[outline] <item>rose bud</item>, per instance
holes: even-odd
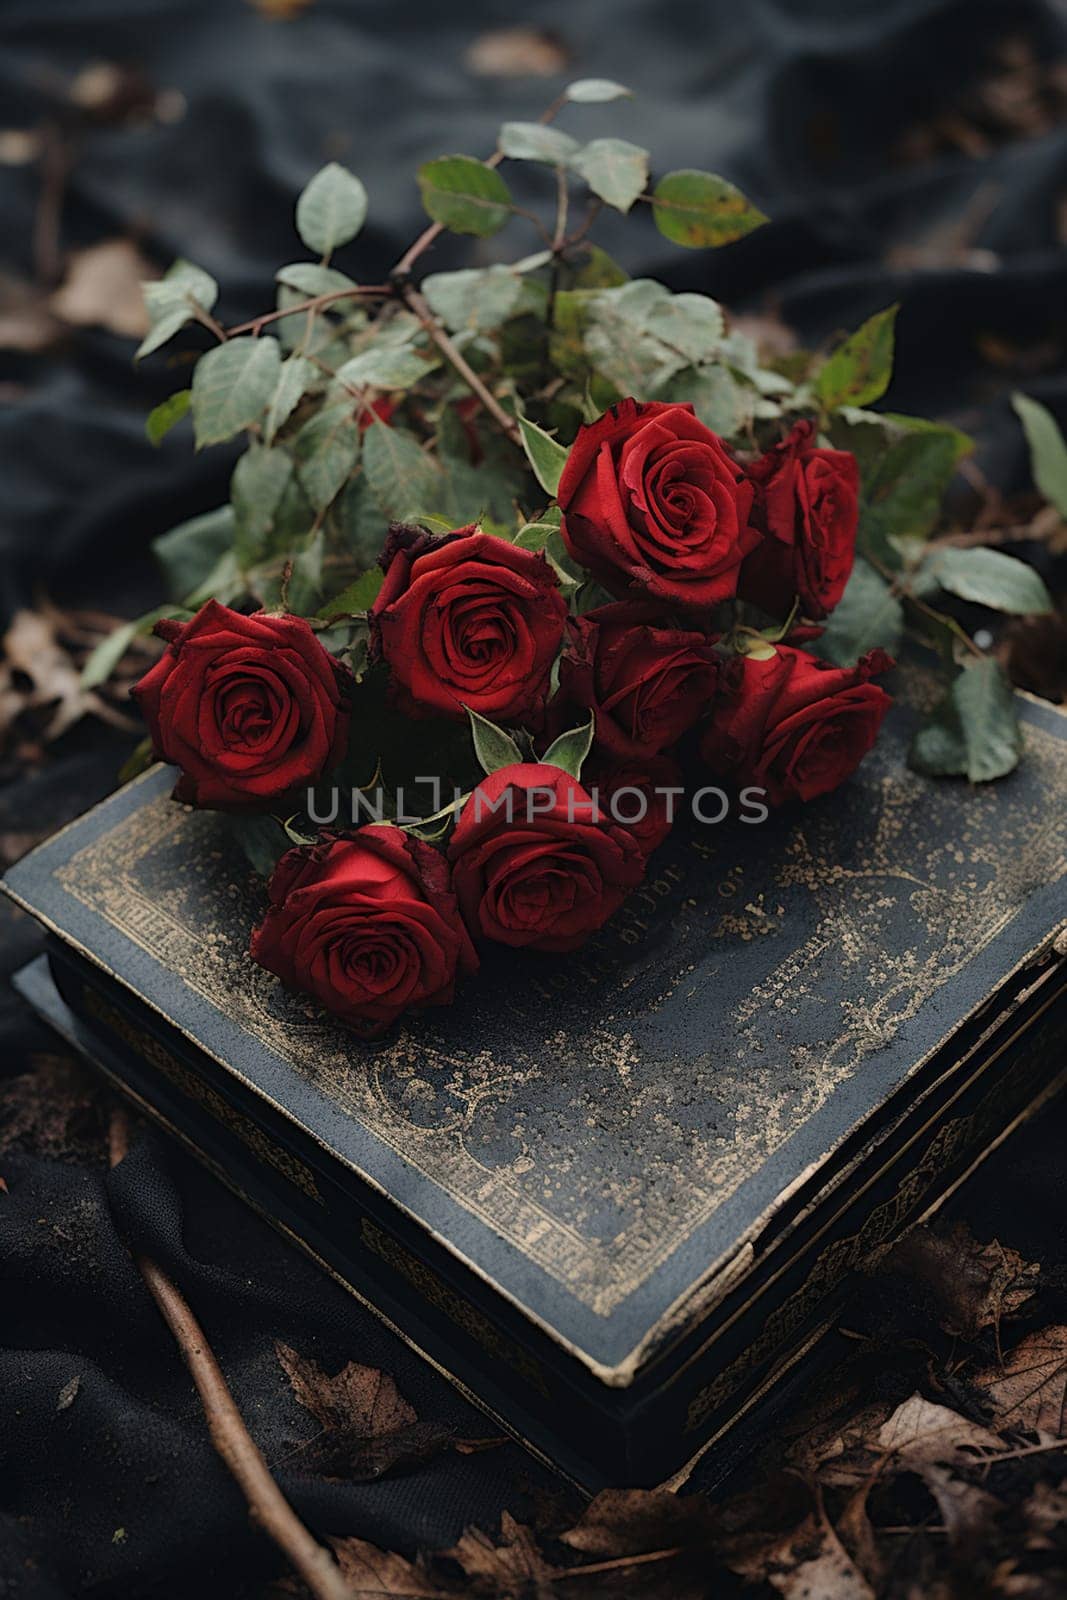
[[[375,650],[390,666],[395,704],[405,715],[465,718],[467,706],[496,722],[539,721],[552,664],[561,644],[567,609],[555,574],[543,556],[478,531],[475,524],[438,537],[405,525],[393,525],[381,561],[387,576],[370,614]]]
[[[767,803],[775,807],[795,799],[807,801],[830,791],[849,777],[872,747],[892,699],[869,679],[892,668],[894,661],[882,650],[872,650],[853,667],[836,667],[801,650],[780,644],[767,659],[738,655],[725,663],[711,718],[702,739],[701,752],[712,773],[740,787],[755,786],[766,790]]]
[[[638,603],[621,602],[600,608],[568,622],[568,640],[560,667],[559,692],[548,713],[555,732],[574,723],[573,707],[594,710],[596,748],[616,758],[651,756],[676,743],[709,706],[720,668],[710,640],[701,633],[656,625],[655,612]]]
[[[672,758],[660,755],[647,758],[634,758],[615,763],[592,760],[583,769],[583,783],[595,792],[602,812],[629,833],[646,856],[656,849],[669,835],[682,802],[683,780],[681,769]]]
[[[644,857],[630,833],[606,819],[579,781],[558,767],[542,764],[513,764],[483,779],[464,806],[449,847],[455,891],[466,923],[472,934],[512,946],[555,952],[574,951],[620,907],[627,892],[644,876]]]
[[[785,617],[797,599],[802,616],[824,619],[840,601],[853,566],[858,520],[859,469],[851,452],[813,446],[814,428],[810,421],[800,421],[785,440],[749,467],[748,474],[755,487],[752,521],[765,536],[742,568],[737,594],[775,617]]]
[[[753,489],[721,439],[696,418],[690,405],[624,399],[593,424],[580,429],[562,473],[557,496],[563,514],[562,533],[569,552],[613,593],[623,597],[650,596],[671,606],[703,610],[734,595],[741,563],[758,542],[759,534],[748,525]]]
[[[189,622],[160,621],[154,631],[168,641],[166,652],[132,690],[148,725],[156,757],[182,768],[174,798],[203,808],[237,810],[260,807],[318,779],[341,761],[347,745],[351,675],[320,643],[306,621],[294,616],[259,613],[246,617],[210,599]]]
[[[292,849],[280,859],[269,884],[270,906],[251,938],[251,957],[289,987],[308,993],[338,1018],[355,1025],[367,1037],[382,1032],[402,1011],[451,1003],[457,980],[478,970],[477,958],[458,913],[446,862],[439,852],[395,826],[373,824],[349,838],[327,839],[310,849]]]

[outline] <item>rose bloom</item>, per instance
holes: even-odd
[[[582,427],[568,455],[558,489],[563,535],[570,554],[615,594],[628,597],[647,595],[674,607],[705,609],[734,595],[741,563],[758,542],[759,534],[748,526],[753,489],[721,439],[696,418],[690,405],[626,400],[617,404],[592,425]]]
[[[294,616],[242,615],[210,599],[189,622],[160,621],[154,630],[168,642],[166,652],[132,690],[148,725],[155,755],[183,770],[174,797],[204,808],[238,810],[259,807],[319,778],[340,762],[347,748],[351,675],[320,643],[306,621]]]
[[[568,641],[561,662],[558,695],[549,713],[556,732],[573,720],[573,706],[594,710],[597,749],[617,758],[650,756],[676,743],[709,706],[720,668],[710,640],[701,633],[656,625],[655,612],[638,603],[621,602],[599,608],[568,623]]]
[[[482,533],[473,525],[439,537],[413,527],[394,524],[380,562],[387,576],[370,614],[376,649],[389,665],[397,707],[408,716],[442,715],[463,720],[466,706],[495,721],[538,720],[551,668],[561,642],[567,609],[555,574],[543,556]]]
[[[801,650],[780,644],[767,660],[737,655],[725,665],[715,706],[700,749],[713,774],[732,781],[736,787],[764,787],[769,805],[778,806],[795,799],[807,801],[830,791],[848,778],[873,746],[891,698],[869,679],[892,668],[894,662],[882,649],[869,652],[855,667],[836,667]]]
[[[744,563],[738,587],[739,597],[752,601],[773,617],[786,617],[797,598],[802,616],[824,619],[840,600],[853,567],[858,520],[859,469],[853,453],[814,446],[814,427],[810,421],[800,421],[785,440],[749,467],[748,474],[756,489],[752,518],[765,537]]]
[[[620,907],[627,892],[644,876],[644,856],[629,832],[605,819],[579,781],[554,765],[523,763],[505,767],[482,780],[463,808],[449,847],[454,887],[464,919],[473,934],[511,946],[554,952],[574,951]]]
[[[591,761],[583,769],[583,784],[595,790],[602,811],[631,835],[646,857],[666,839],[683,803],[683,777],[679,765],[668,756],[658,755],[645,758],[638,757],[617,762]],[[617,812],[611,804],[614,796],[618,796]],[[663,791],[672,790],[678,791],[672,797]]]
[[[329,838],[310,849],[292,849],[280,859],[269,884],[270,906],[250,941],[254,961],[278,976],[287,987],[303,991],[368,1037],[382,1032],[402,1011],[451,1003],[457,980],[478,970],[477,958],[458,913],[446,862],[439,852],[394,826],[373,824],[346,838]]]

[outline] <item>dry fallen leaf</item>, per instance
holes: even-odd
[[[418,1600],[440,1600],[446,1596],[453,1596],[456,1591],[439,1588],[425,1572],[396,1553],[384,1551],[366,1541],[354,1537],[330,1540],[342,1573],[352,1590],[354,1600],[407,1600],[410,1596]]]
[[[56,1407],[56,1413],[64,1411],[72,1405],[79,1391],[81,1380],[80,1375],[74,1375],[61,1389],[57,1398]]]
[[[488,31],[478,36],[468,47],[464,56],[464,63],[468,70],[478,76],[497,77],[551,76],[563,71],[571,60],[571,53],[559,36],[550,30],[520,25]]]
[[[853,1561],[824,1514],[813,1513],[799,1526],[758,1552],[729,1561],[733,1570],[752,1581],[762,1581],[790,1600],[876,1600],[875,1592]]]
[[[458,1563],[474,1587],[474,1592],[493,1595],[501,1600],[538,1595],[545,1591],[557,1570],[544,1559],[530,1530],[504,1512],[501,1519],[501,1541],[499,1545],[478,1529],[468,1528],[455,1546],[442,1554]]]
[[[81,662],[88,650],[75,644],[70,648],[61,636],[69,629],[76,640],[81,626],[77,616],[68,617],[48,605],[36,611],[18,610],[0,642],[0,745],[28,735],[23,725],[27,719],[33,722],[32,737],[49,744],[88,713],[94,715],[125,731],[138,731],[135,719],[113,707],[99,691],[82,689]]]
[[[453,1442],[450,1431],[436,1424],[420,1422],[414,1409],[402,1398],[392,1378],[377,1369],[350,1362],[332,1376],[282,1342],[275,1342],[276,1355],[290,1381],[296,1399],[322,1424],[323,1433],[302,1447],[296,1460],[304,1470],[325,1476],[352,1479],[373,1479],[396,1467],[422,1461]]]
[[[149,322],[141,287],[143,280],[157,278],[159,273],[130,240],[119,238],[99,243],[69,254],[64,281],[49,299],[50,310],[64,322],[77,326],[101,326],[125,338],[141,339],[148,330]]]
[[[1007,1357],[1002,1366],[988,1368],[972,1376],[971,1382],[993,1409],[993,1422],[1000,1430],[1036,1432],[1044,1443],[1067,1438],[1067,1326],[1056,1325],[1028,1335]]]
[[[948,1331],[973,1339],[986,1327],[993,1327],[998,1336],[1001,1318],[1018,1310],[1037,1290],[1040,1270],[1037,1263],[1027,1263],[1020,1254],[994,1240],[984,1243],[977,1241],[965,1223],[957,1223],[948,1234],[927,1226],[916,1227],[899,1242],[880,1263],[881,1268],[902,1270],[922,1281],[932,1293],[941,1316],[941,1326]]]

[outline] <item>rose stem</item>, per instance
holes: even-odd
[[[434,315],[423,295],[408,282],[398,286],[399,296],[417,317],[432,340],[445,358],[462,378],[511,441],[521,447],[521,435],[516,421],[505,412],[491,392],[473,370]]]
[[[351,1600],[351,1591],[330,1553],[314,1539],[282,1494],[242,1418],[216,1358],[187,1301],[176,1286],[150,1258],[134,1256],[136,1266],[177,1343],[200,1396],[214,1447],[242,1490],[252,1518],[276,1543],[317,1600]],[[125,1109],[115,1108],[109,1121],[109,1165],[118,1165],[129,1148],[129,1127]]]

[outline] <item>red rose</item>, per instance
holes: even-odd
[[[650,756],[676,743],[701,715],[711,700],[719,670],[711,642],[701,633],[654,625],[655,613],[638,603],[621,602],[599,608],[568,623],[569,638],[560,666],[559,694],[550,714],[554,728],[572,720],[571,706],[594,710],[596,745],[616,758]]]
[[[579,781],[559,768],[542,764],[513,764],[482,780],[465,805],[449,846],[455,891],[467,926],[473,933],[507,945],[557,952],[574,951],[619,908],[627,892],[643,877],[644,856],[626,830],[607,822]]]
[[[855,667],[836,667],[800,650],[780,644],[767,660],[737,655],[724,666],[718,698],[702,742],[702,753],[713,774],[732,780],[737,787],[763,787],[772,806],[794,799],[810,800],[835,788],[854,771],[874,743],[891,698],[868,679],[891,668],[894,662],[883,650],[870,651]]]
[[[347,745],[351,675],[319,642],[306,621],[294,616],[259,613],[246,617],[210,599],[188,623],[162,621],[155,631],[169,642],[165,653],[132,690],[149,727],[156,756],[183,769],[174,797],[205,808],[235,810],[259,807],[319,778],[342,759]]]
[[[741,562],[758,541],[758,533],[747,525],[753,490],[722,440],[696,418],[690,405],[622,400],[595,423],[581,428],[563,470],[557,497],[563,513],[562,532],[568,551],[612,592],[621,595],[648,594],[673,606],[704,609],[734,595]]]
[[[797,598],[802,615],[822,619],[839,603],[852,569],[858,521],[859,469],[851,452],[816,447],[812,443],[814,428],[810,421],[800,421],[784,442],[769,451],[748,469],[756,490],[752,519],[765,536],[755,551],[745,561],[737,590],[741,598],[752,601],[772,616],[785,617]]]
[[[253,959],[292,988],[306,992],[343,1020],[357,1024],[367,1037],[382,1031],[401,1013],[409,1009],[451,1003],[457,979],[477,971],[477,958],[458,913],[446,863],[438,851],[391,825],[370,825],[350,838],[330,838],[309,849],[293,849],[281,858],[269,883],[270,906],[250,942]]]
[[[563,636],[566,608],[555,574],[543,556],[482,533],[473,525],[440,537],[420,529],[394,524],[380,562],[387,576],[370,615],[377,648],[391,670],[397,707],[409,716],[441,715],[463,720],[466,705],[494,721],[537,720],[546,694],[550,670]]]
[[[591,762],[583,770],[583,783],[595,791],[602,811],[629,833],[646,856],[658,847],[669,834],[683,798],[683,779],[680,767],[669,756],[652,756],[613,763]]]

